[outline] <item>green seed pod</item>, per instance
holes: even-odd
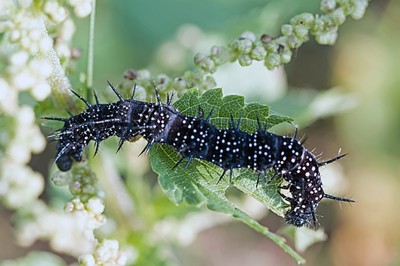
[[[287,38],[287,44],[289,48],[294,49],[300,47],[304,42],[308,40],[308,37],[303,39],[303,40],[300,39],[294,35],[292,35]]]
[[[265,61],[265,65],[267,68],[271,70],[274,69],[281,64],[281,59],[280,55],[276,54],[268,54]]]
[[[228,53],[225,47],[219,46],[212,46],[211,50],[210,51],[210,57],[214,62],[216,66],[219,66],[229,61],[229,58]]]
[[[251,65],[252,61],[251,57],[247,54],[241,54],[240,56],[239,54],[238,61],[241,66],[247,66]]]
[[[352,13],[351,14],[352,18],[357,20],[362,18],[364,16],[366,9],[368,5],[368,0],[360,0],[356,1],[353,1],[354,8]]]
[[[281,26],[281,32],[283,36],[288,36],[293,34],[293,26],[289,24],[285,24]]]
[[[294,17],[290,20],[290,24],[294,26],[297,25],[302,25],[307,27],[311,27],[311,24],[312,26],[314,20],[314,16],[312,14],[308,13],[303,13]]]
[[[253,42],[251,40],[247,39],[240,39],[238,43],[238,52],[242,54],[246,54],[250,53],[253,47]]]
[[[291,61],[292,55],[292,51],[289,49],[285,49],[281,54],[281,62],[285,64],[289,63]]]
[[[337,31],[337,27],[329,31],[321,32],[319,32],[316,36],[316,40],[319,44],[326,45],[332,45],[335,43],[338,36]]]
[[[267,52],[264,47],[261,43],[257,43],[253,50],[252,50],[250,54],[251,58],[258,61],[263,61],[266,56]]]
[[[240,35],[240,39],[247,39],[251,41],[251,42],[255,42],[257,38],[255,34],[252,32],[247,31],[245,32]]]
[[[331,13],[331,17],[335,25],[340,25],[344,23],[346,19],[346,16],[344,10],[342,8],[338,8]]]
[[[309,28],[302,25],[296,25],[298,26],[294,26],[294,32],[295,36],[299,38],[299,39],[303,39],[307,38],[309,32]]]
[[[336,0],[322,0],[321,3],[321,7],[320,5],[321,10],[327,13],[333,11],[335,9],[337,2],[336,4]]]
[[[216,71],[216,67],[214,61],[208,57],[205,56],[205,55],[198,53],[197,55],[196,53],[194,60],[194,64],[198,67],[209,73],[212,73]]]

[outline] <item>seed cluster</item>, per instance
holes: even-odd
[[[145,151],[154,143],[162,143],[170,145],[178,151],[182,157],[178,164],[187,158],[187,165],[194,158],[208,161],[222,168],[223,172],[220,179],[229,171],[232,177],[232,170],[236,168],[250,168],[261,176],[266,176],[268,170],[275,171],[276,176],[281,176],[289,184],[284,188],[289,190],[291,196],[283,196],[290,204],[290,208],[285,217],[287,222],[295,226],[312,225],[317,225],[316,209],[320,201],[325,197],[337,200],[352,202],[348,199],[338,198],[324,193],[319,170],[320,165],[332,162],[318,163],[314,155],[294,138],[276,135],[268,132],[259,124],[259,129],[251,134],[240,130],[240,119],[236,126],[233,120],[230,127],[226,129],[219,129],[210,123],[208,118],[185,116],[172,107],[170,101],[163,104],[156,90],[158,102],[152,103],[137,101],[132,97],[124,100],[113,87],[120,100],[114,103],[91,105],[81,98],[88,106],[87,110],[66,120],[60,133],[57,148],[56,164],[60,170],[67,171],[72,167],[72,160],[81,161],[83,149],[92,139],[97,145],[103,140],[111,136],[116,136],[120,138],[119,149],[125,141],[140,135],[148,141]]]

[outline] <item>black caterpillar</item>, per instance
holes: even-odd
[[[218,129],[213,125],[209,123],[211,112],[205,119],[202,111],[199,117],[186,116],[178,112],[171,104],[171,97],[167,97],[167,103],[162,103],[157,88],[156,92],[157,102],[153,103],[139,101],[134,99],[135,89],[130,99],[124,99],[109,82],[110,87],[118,97],[119,101],[108,104],[100,104],[95,94],[96,104],[92,105],[86,100],[74,92],[72,92],[87,105],[87,109],[83,112],[67,119],[46,117],[45,119],[64,121],[64,127],[60,130],[57,147],[58,152],[55,161],[60,171],[67,171],[71,168],[73,161],[81,161],[83,149],[92,139],[96,143],[96,153],[100,142],[111,136],[116,136],[120,138],[118,150],[122,147],[123,143],[140,135],[145,138],[148,142],[142,153],[150,148],[153,143],[162,143],[170,145],[176,149],[182,156],[175,167],[187,159],[187,166],[193,158],[209,161],[222,168],[223,172],[220,181],[228,170],[232,177],[232,170],[236,168],[249,168],[258,173],[258,179],[270,169],[275,170],[275,176],[281,176],[289,183],[282,189],[288,189],[292,196],[281,196],[290,203],[290,209],[285,215],[286,222],[295,226],[317,225],[316,208],[323,197],[339,201],[354,202],[350,199],[336,197],[324,193],[320,175],[319,168],[324,165],[340,159],[343,155],[324,162],[317,162],[316,157],[309,151],[294,137],[279,136],[266,131],[258,120],[258,130],[251,134],[240,130],[240,118],[236,126],[231,116],[232,123],[228,129]]]

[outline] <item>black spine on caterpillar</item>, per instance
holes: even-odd
[[[325,197],[342,201],[353,202],[352,200],[331,196],[324,193],[318,167],[341,158],[341,156],[326,162],[318,163],[314,155],[305,148],[294,138],[276,135],[263,129],[260,123],[257,131],[250,134],[240,130],[240,118],[236,126],[232,118],[231,126],[226,129],[218,129],[209,122],[210,114],[205,120],[202,114],[200,117],[185,116],[173,108],[169,99],[166,104],[162,103],[156,89],[157,103],[151,103],[135,100],[133,96],[129,99],[125,99],[110,85],[119,98],[118,102],[107,104],[100,104],[92,105],[78,95],[80,99],[84,101],[88,107],[85,111],[68,119],[58,119],[66,122],[61,130],[57,147],[58,153],[55,160],[59,170],[66,171],[71,168],[73,160],[81,161],[83,149],[92,139],[96,144],[96,152],[99,143],[112,135],[120,138],[119,150],[125,141],[140,135],[148,141],[145,151],[149,149],[153,143],[162,143],[170,145],[176,149],[182,157],[175,166],[187,159],[187,166],[193,158],[209,161],[223,169],[222,178],[229,169],[231,175],[234,168],[249,168],[261,175],[265,176],[267,171],[272,169],[287,181],[291,196],[286,198],[290,204],[290,208],[285,217],[287,222],[295,226],[312,225],[316,226],[316,209],[320,201]]]

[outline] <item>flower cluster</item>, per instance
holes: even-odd
[[[101,199],[96,197],[91,197],[86,203],[82,202],[80,198],[76,198],[67,203],[65,208],[66,212],[72,213],[77,219],[81,220],[80,224],[84,233],[85,237],[90,240],[95,240],[94,233],[93,235],[93,230],[97,229],[105,224],[106,220],[105,216],[103,214],[105,206]]]
[[[85,17],[89,15],[92,11],[93,7],[93,1],[91,0],[68,0],[69,4],[73,7],[75,14],[79,17]]]
[[[7,66],[0,79],[1,88],[0,105],[0,109],[6,113],[11,114],[15,113],[19,107],[18,98],[18,94],[23,91],[29,90],[31,94],[36,100],[41,101],[47,97],[51,91],[51,87],[48,81],[49,77],[52,75],[53,69],[50,62],[37,58],[36,55],[40,53],[47,53],[53,49],[53,40],[45,33],[44,21],[43,17],[36,16],[32,7],[26,2],[24,2],[24,8],[18,8],[18,6],[9,1],[4,4],[7,5],[5,15],[7,19],[1,22],[0,29],[4,34],[0,47],[4,54],[6,54]]]
[[[7,135],[11,135],[5,142],[1,142],[0,147],[6,147],[6,152],[2,159],[0,167],[1,176],[0,181],[0,198],[3,203],[10,208],[16,209],[36,199],[44,189],[44,183],[43,178],[40,174],[33,171],[26,165],[30,159],[31,152],[38,152],[44,149],[46,142],[39,129],[35,124],[35,117],[32,109],[26,106],[18,109],[11,123],[6,119],[1,122],[1,125],[10,129],[10,124],[14,125],[13,132],[9,131]]]
[[[93,198],[85,203],[76,198],[66,204],[66,212],[55,211],[48,208],[43,202],[39,201],[35,202],[28,211],[30,220],[26,220],[19,228],[18,233],[18,241],[21,245],[28,246],[35,242],[37,239],[47,240],[52,248],[57,251],[75,256],[79,256],[93,252],[97,244],[93,231],[106,223],[106,217],[102,214],[104,210],[104,204],[102,200],[98,198]]]
[[[292,50],[298,48],[309,39],[309,34],[314,35],[318,43],[326,45],[331,45],[335,43],[339,26],[345,22],[346,16],[350,16],[356,19],[362,18],[368,5],[369,0],[323,0],[321,6],[321,10],[327,13],[323,15],[313,15],[309,13],[304,13],[294,17],[290,20],[290,24],[286,24],[281,27],[281,36],[277,37],[272,37],[267,35],[263,35],[258,39],[254,33],[248,32],[242,34],[239,38],[234,40],[226,47],[212,47],[209,55],[196,54],[194,61],[196,66],[208,73],[214,73],[219,66],[228,62],[238,61],[243,66],[247,66],[251,64],[253,60],[260,61],[264,61],[265,66],[271,70],[283,64],[290,62],[292,55]]]
[[[112,266],[121,266],[126,264],[127,260],[126,256],[122,254],[119,250],[119,243],[114,240],[107,240],[105,239],[97,245],[96,250],[91,254],[84,255],[79,258],[80,265],[87,266],[105,265]]]
[[[35,200],[42,192],[44,188],[44,182],[43,178],[39,173],[35,172],[30,168],[24,165],[12,160],[8,158],[3,158],[3,162],[0,171],[1,180],[0,181],[0,202],[9,208],[13,209],[17,209],[25,206]]]
[[[49,62],[33,57],[39,53],[48,53],[52,48],[52,39],[43,32],[44,23],[43,20],[34,17],[27,9],[8,12],[13,19],[8,20],[0,25],[1,31],[5,32],[0,48],[8,55],[7,68],[0,78],[1,89],[2,93],[0,97],[0,107],[5,113],[12,114],[19,108],[18,95],[21,91],[29,90],[34,98],[39,101],[43,100],[50,94],[51,90],[50,84],[47,81],[53,71],[52,66]]]
[[[216,82],[212,75],[209,74],[200,69],[197,71],[187,71],[181,76],[176,78],[172,78],[165,74],[153,76],[150,71],[146,69],[140,70],[135,70],[131,69],[126,71],[124,75],[127,80],[122,86],[122,90],[127,90],[131,91],[133,84],[141,87],[146,90],[146,95],[150,96],[154,94],[154,84],[162,92],[174,91],[178,93],[178,96],[187,90],[195,87],[201,90],[205,90],[213,88],[217,86]]]
[[[33,103],[27,104],[20,101],[22,93],[28,92],[34,101],[42,101],[50,95],[52,88],[70,88],[69,82],[65,82],[65,74],[58,58],[68,58],[72,55],[67,47],[74,31],[74,26],[66,8],[60,5],[58,1],[46,1],[40,4],[36,4],[32,1],[16,1],[6,0],[1,2],[0,9],[2,19],[0,23],[0,32],[5,33],[1,36],[0,43],[1,65],[5,66],[0,75],[0,112],[3,113],[1,124],[7,134],[3,134],[0,143],[0,154],[3,158],[0,164],[0,171],[3,173],[0,180],[0,197],[3,203],[12,208],[16,208],[37,198],[43,189],[43,177],[31,170],[27,164],[31,158],[31,153],[41,152],[45,146],[45,139],[42,135],[35,119],[35,115],[32,108]],[[58,33],[55,44],[47,32],[46,27]],[[74,7],[79,9],[81,5],[76,2]],[[83,1],[88,4],[92,1]]]
[[[66,7],[61,6],[57,0],[46,1],[39,5],[35,5],[32,1],[17,1],[5,0],[1,7],[1,14],[3,19],[0,23],[0,32],[4,32],[0,44],[0,48],[2,55],[3,64],[7,66],[2,73],[0,77],[0,110],[11,115],[19,108],[18,95],[23,91],[29,91],[33,98],[40,102],[50,95],[52,87],[70,88],[69,83],[64,81],[56,81],[65,79],[64,71],[60,62],[66,62],[73,57],[72,49],[69,47],[75,28],[74,24]],[[91,10],[91,1],[82,1],[82,4],[71,1],[75,9],[87,16]],[[48,29],[56,33],[54,36],[56,41],[54,42],[47,32]],[[80,9],[89,9],[84,12]]]
[[[69,172],[58,172],[51,178],[55,185],[60,186],[68,186],[69,190],[73,196],[78,197],[84,202],[89,201],[92,197],[97,197],[103,193],[97,186],[97,178],[95,174],[88,165],[84,164],[80,164],[75,167]]]
[[[35,202],[44,188],[44,179],[39,173],[35,172],[27,165],[31,158],[31,154],[41,152],[45,147],[46,142],[38,127],[32,106],[25,103],[20,103],[20,94],[29,92],[33,100],[42,101],[51,93],[51,85],[49,81],[54,74],[55,64],[49,60],[38,55],[53,53],[53,41],[47,33],[44,24],[51,22],[49,17],[53,18],[53,23],[65,20],[66,10],[59,6],[52,10],[48,8],[48,2],[43,7],[48,12],[38,13],[32,1],[13,1],[7,0],[2,2],[0,7],[2,18],[0,22],[0,32],[4,32],[0,40],[1,62],[5,66],[0,76],[0,110],[2,114],[1,127],[4,131],[0,140],[0,154],[1,158],[0,167],[1,176],[0,181],[0,200],[6,206],[13,209],[18,209],[31,202]]]

